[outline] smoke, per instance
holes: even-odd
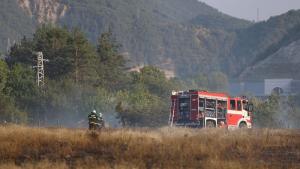
[[[65,114],[60,117],[56,118],[43,118],[36,120],[33,124],[34,126],[47,127],[56,127],[75,128],[88,128],[88,114],[91,112],[87,111],[89,112],[81,112],[83,113],[79,116],[71,116],[71,113],[63,113]],[[102,112],[103,114],[103,118],[105,122],[105,125],[110,128],[118,128],[122,127],[120,123],[119,124],[119,120],[117,117],[117,113],[115,112]],[[49,112],[47,112],[46,117],[48,113],[49,115]]]
[[[295,105],[293,105],[291,100],[290,97],[285,96],[281,96],[279,100],[279,108],[276,114],[274,114],[273,118],[275,119],[278,125],[278,127],[283,128],[299,128],[299,116],[296,108]]]
[[[111,112],[107,113],[104,113],[104,116],[103,117],[107,126],[111,128],[118,128],[122,127],[119,121],[120,120],[115,117],[117,117],[117,113],[115,112]]]

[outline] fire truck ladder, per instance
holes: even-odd
[[[172,107],[172,112],[170,112],[169,120],[169,124],[172,128],[174,123],[175,110],[176,102],[174,101],[172,101],[172,105],[171,109]]]

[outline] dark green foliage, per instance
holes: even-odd
[[[75,29],[72,33],[72,37],[70,41],[70,44],[68,44],[68,48],[71,54],[71,64],[73,68],[72,69],[72,76],[76,84],[80,83],[83,84],[83,83],[94,84],[96,83],[97,72],[95,71],[99,68],[97,68],[97,58],[96,53],[94,48],[88,41],[82,32],[77,29]]]
[[[22,100],[19,98],[24,98],[23,95],[28,88],[26,87],[31,87],[31,86],[26,79],[30,78],[30,75],[28,76],[24,74],[22,70],[21,65],[19,65],[13,68],[13,70],[9,71],[8,67],[4,61],[0,59],[0,123],[6,122],[11,123],[9,122],[18,123],[22,123],[27,121],[27,114],[23,112],[22,112],[17,108],[15,104],[15,100]],[[16,91],[13,88],[15,87],[18,86],[20,90]],[[14,81],[13,85],[12,81]]]
[[[163,124],[167,124],[168,114],[168,102],[162,98],[150,93],[145,89],[141,86],[137,86],[135,89],[129,92],[122,92],[118,93],[118,98],[119,102],[116,106],[116,110],[118,113],[118,117],[123,126],[148,126],[157,127]]]
[[[141,72],[131,72],[132,82],[130,91],[124,91],[117,93],[118,103],[116,106],[116,110],[118,113],[118,117],[123,125],[144,126],[158,126],[162,124],[166,124],[168,116],[168,111],[169,97],[171,92],[173,88],[176,84],[171,82],[170,80],[167,80],[163,72],[156,68],[152,66],[146,66],[139,71]]]
[[[10,57],[6,59],[9,66],[12,67],[14,64],[19,63],[25,64],[28,65],[33,65],[35,60],[33,52],[34,51],[33,47],[34,48],[33,42],[24,36],[22,40],[21,40],[19,44],[16,44],[11,48]]]
[[[36,56],[35,52],[39,51],[43,52],[45,58],[50,61],[45,63],[47,76],[51,79],[58,79],[68,77],[73,79],[76,83],[81,82],[91,82],[96,72],[96,53],[92,45],[88,41],[83,34],[83,33],[76,29],[72,32],[70,32],[66,29],[64,29],[49,25],[48,26],[44,25],[36,31],[32,40],[29,40],[25,38],[20,43],[13,46],[11,50],[10,56],[7,60],[10,65],[14,65],[16,63],[21,63],[26,65],[31,66],[36,64]]]
[[[65,119],[62,117],[67,116],[74,121],[74,119],[83,117],[79,115],[84,111],[91,111],[86,109],[83,99],[87,99],[92,91],[89,87],[94,85],[98,78],[96,71],[97,65],[97,61],[95,48],[90,44],[82,33],[75,29],[72,33],[67,30],[49,25],[39,28],[35,34],[32,40],[24,38],[21,43],[12,47],[10,57],[6,59],[11,68],[7,81],[5,89],[5,93],[13,99],[16,103],[18,108],[27,112],[29,117],[29,122],[34,123],[39,122],[40,123],[52,122],[59,119]],[[49,59],[50,63],[45,63],[46,85],[46,91],[42,91],[37,88],[35,73],[32,67],[36,64],[35,51],[42,51],[45,58]]]
[[[8,67],[7,65],[5,61],[4,63],[4,61],[0,59],[0,93],[2,93],[7,81],[8,77],[8,70],[9,72]]]
[[[126,74],[124,73],[125,69],[125,62],[126,64],[124,57],[118,53],[119,47],[118,45],[113,39],[111,32],[106,32],[108,33],[104,33],[99,37],[97,50],[99,65],[97,69],[98,75],[101,79],[101,81],[98,81],[98,85],[101,86],[110,86],[111,89],[120,89],[120,87],[125,85],[124,83],[126,80]]]
[[[137,75],[135,83],[143,85],[149,92],[159,96],[165,96],[165,97],[169,96],[170,93],[172,89],[171,83],[167,80],[164,73],[160,70],[159,69],[152,66],[148,66],[141,69],[139,74],[137,74]]]
[[[37,92],[36,84],[35,83],[35,78],[33,70],[29,67],[24,66],[26,65],[17,64],[13,66],[8,76],[5,91],[6,94],[13,97],[14,98],[18,99],[34,96]]]
[[[40,94],[35,82],[35,75],[33,69],[23,64],[15,64],[10,71],[8,77],[5,89],[4,88],[4,93],[12,99],[15,103],[17,108],[18,108],[22,111],[27,112],[27,116],[32,116],[33,114],[38,112],[40,105],[39,94]]]
[[[72,64],[72,53],[70,47],[71,49],[71,34],[65,29],[55,28],[57,27],[51,26],[42,26],[42,27],[38,29],[34,35],[33,42],[35,46],[34,47],[35,51],[41,51],[50,62],[46,64],[47,66],[47,71],[46,69],[47,75],[51,78],[58,78],[62,76],[64,76],[70,73],[74,68]]]

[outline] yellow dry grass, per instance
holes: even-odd
[[[96,169],[116,168],[117,169],[151,169],[149,168],[157,169],[161,168],[172,169],[206,168],[211,169],[279,169],[283,168],[294,169],[300,169],[300,130],[263,129],[241,130],[230,131],[221,129],[187,129],[171,128],[149,129],[110,129],[99,132],[91,132],[86,130],[74,129],[56,129],[34,128],[22,126],[6,126],[0,128],[0,168],[9,169],[17,169],[21,168],[30,169],[46,169],[50,168],[65,169],[69,168]]]

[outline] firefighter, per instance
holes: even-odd
[[[105,121],[104,121],[102,113],[100,111],[99,115],[99,119],[98,123],[99,121],[99,126],[100,128],[104,128],[105,126]]]
[[[89,128],[90,130],[95,129],[97,129],[99,125],[100,117],[98,116],[101,116],[97,114],[96,110],[93,110],[88,116],[89,124]]]
[[[99,118],[102,119],[104,118],[101,116],[103,116],[101,112],[99,112]]]

